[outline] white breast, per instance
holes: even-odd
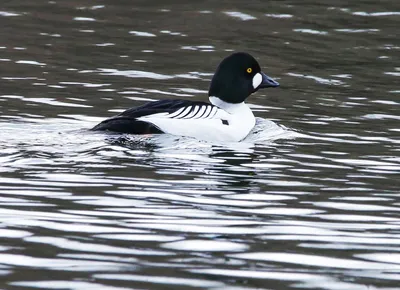
[[[138,118],[140,120],[152,123],[162,130],[163,132],[176,135],[193,137],[204,140],[216,141],[235,142],[243,140],[255,125],[255,119],[253,114],[249,107],[244,103],[236,104],[229,104],[215,97],[210,97],[210,102],[219,108],[214,107],[202,108],[196,109],[197,113],[185,116],[185,118],[179,118],[185,111],[185,109],[180,109],[175,112],[170,114],[166,113],[161,113]],[[205,112],[202,117],[200,117],[202,112]],[[211,110],[209,115],[208,111]]]

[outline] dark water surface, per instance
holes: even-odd
[[[14,1],[2,1],[0,8],[0,288],[7,289],[387,289],[400,289],[400,7],[399,0],[373,1],[111,1]],[[244,142],[233,144],[216,144],[173,136],[110,136],[85,131],[101,120],[125,109],[152,100],[175,98],[206,100],[209,81],[219,61],[233,51],[248,51],[258,59],[265,72],[282,83],[280,88],[260,91],[248,100],[258,119],[256,128]]]

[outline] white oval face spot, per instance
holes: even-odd
[[[260,85],[262,81],[262,77],[260,73],[256,73],[253,78],[252,83],[254,89],[257,89],[259,85]]]

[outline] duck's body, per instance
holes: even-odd
[[[141,134],[169,133],[174,135],[187,136],[205,140],[222,141],[240,141],[244,139],[255,125],[255,118],[251,110],[244,102],[249,95],[260,88],[280,86],[279,84],[261,72],[259,65],[253,57],[245,53],[236,53],[226,58],[220,65],[212,80],[209,92],[209,103],[185,100],[164,100],[151,102],[139,107],[129,109],[118,115],[104,121],[95,126],[93,130],[109,131],[122,133]]]
[[[139,107],[129,109],[116,116],[102,122],[93,128],[93,130],[106,130],[115,132],[137,134],[144,134],[167,133],[175,135],[194,137],[200,139],[220,141],[239,141],[245,138],[255,124],[255,119],[253,114],[249,107],[243,102],[239,104],[227,104],[214,97],[210,97],[210,103],[200,102],[196,102],[185,100],[166,100],[151,102]]]

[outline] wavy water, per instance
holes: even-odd
[[[344,2],[324,1],[317,4],[305,1],[242,2],[238,1],[176,3],[161,1],[125,1],[96,3],[85,1],[9,1],[0,8],[0,54],[0,289],[7,289],[381,289],[398,289],[400,284],[400,181],[399,77],[400,73],[398,31],[400,23],[397,1],[377,1]],[[235,143],[217,143],[170,135],[149,135],[141,136],[97,133],[88,130],[101,120],[144,102],[172,98],[206,101],[209,82],[219,61],[233,51],[248,51],[258,59],[264,71],[282,84],[280,88],[260,91],[250,97],[248,103],[256,115],[257,125],[245,140]]]

